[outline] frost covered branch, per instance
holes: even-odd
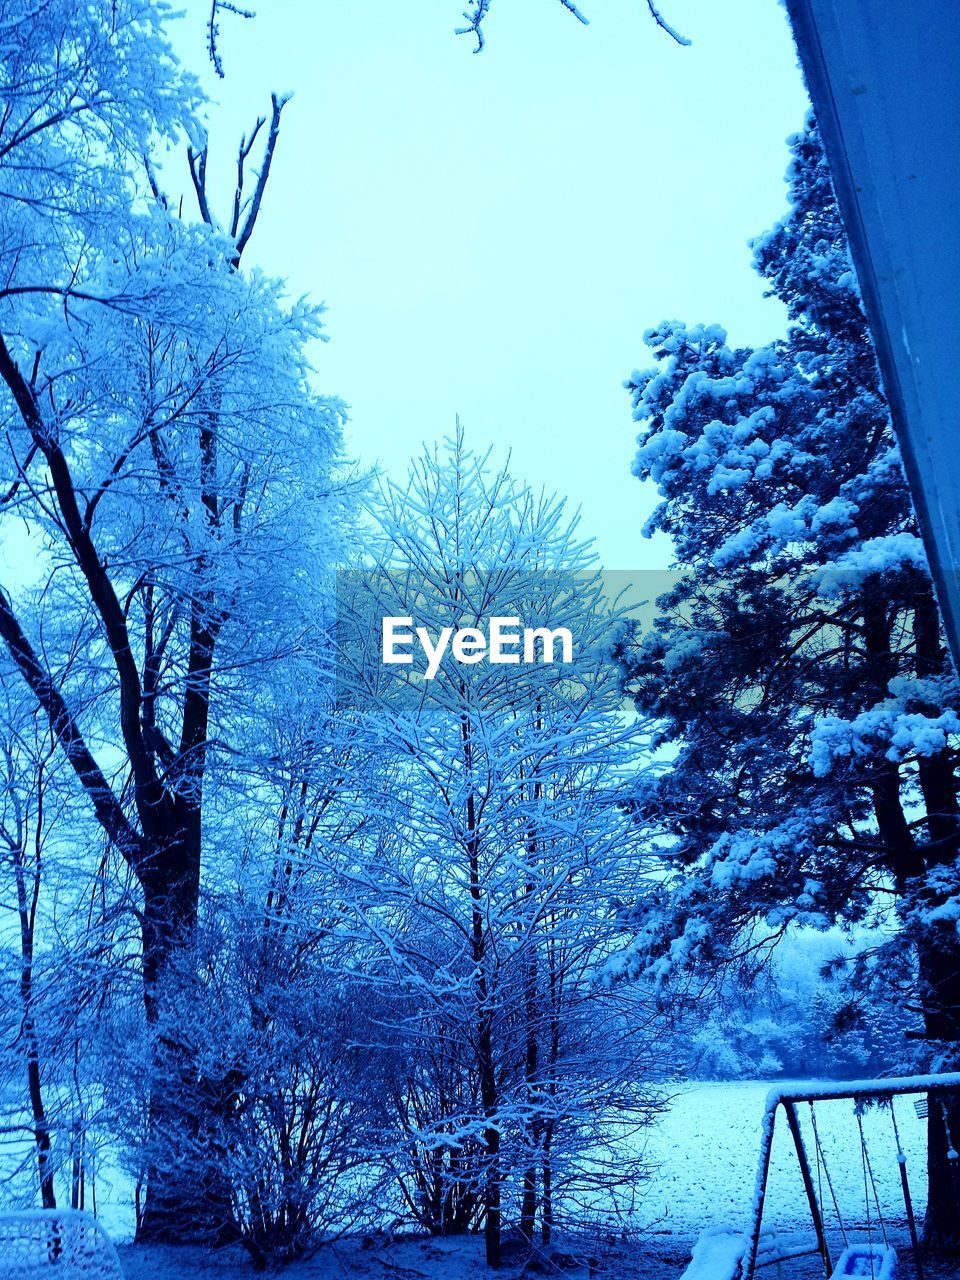
[[[650,13],[657,25],[679,44],[683,46],[690,46],[692,42],[689,38],[683,36],[664,19],[653,0],[647,0],[647,6]]]
[[[468,25],[454,29],[456,35],[472,35],[478,40],[474,53],[480,53],[485,46],[483,24],[489,12],[493,0],[477,0],[473,7],[464,11],[463,16]],[[653,0],[647,0],[647,7],[656,24],[677,43],[683,46],[689,46],[692,42],[677,31],[663,16]],[[572,0],[558,0],[558,3],[584,25],[589,25],[589,19]]]
[[[223,79],[225,75],[221,56],[218,49],[219,27],[218,16],[221,11],[232,13],[244,19],[251,19],[255,17],[254,11],[241,8],[231,3],[227,0],[211,0],[211,7],[208,22],[208,55],[218,77]]]
[[[474,52],[479,54],[486,44],[483,32],[483,22],[489,12],[492,0],[478,0],[473,8],[464,11],[463,16],[469,25],[455,29],[455,35],[474,35],[477,40],[477,46]],[[588,26],[589,20],[571,0],[559,0],[560,4],[583,24]]]
[[[207,188],[208,141],[206,137],[197,140],[187,150],[188,165],[202,220],[209,226],[225,230],[236,243],[234,265],[238,265],[243,252],[256,225],[273,160],[279,135],[281,114],[289,99],[288,95],[278,96],[275,92],[271,97],[271,118],[260,167],[252,193],[247,195],[246,165],[254,145],[266,121],[265,116],[258,117],[250,134],[241,138],[237,153],[237,175],[229,225],[225,228],[212,210]]]

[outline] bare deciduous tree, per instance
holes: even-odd
[[[41,645],[35,630],[34,593],[20,583],[0,591],[0,638],[43,712],[104,833],[130,865],[141,891],[142,960],[147,1017],[157,1021],[164,968],[197,924],[204,832],[204,796],[215,738],[225,747],[246,674],[259,662],[267,667],[295,647],[304,619],[295,607],[304,561],[323,560],[328,473],[338,443],[341,409],[310,390],[305,344],[319,334],[319,313],[302,304],[285,308],[274,285],[236,270],[260,213],[284,101],[275,97],[263,160],[250,193],[244,169],[263,122],[241,143],[232,218],[224,229],[210,213],[205,180],[206,144],[190,151],[190,165],[205,225],[190,228],[158,203],[148,208],[133,187],[134,169],[158,133],[182,127],[198,138],[192,84],[156,75],[173,60],[158,16],[140,0],[116,4],[111,22],[57,0],[35,24],[23,15],[23,45],[4,68],[11,83],[0,135],[0,160],[5,176],[0,244],[0,380],[7,451],[1,480],[7,509],[25,519],[33,557],[50,570],[49,595],[57,598],[59,641]],[[181,1238],[191,1178],[171,1171],[151,1184],[142,1230]],[[89,647],[67,675],[57,664],[56,645],[83,635]]]

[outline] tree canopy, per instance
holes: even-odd
[[[666,322],[644,336],[659,364],[630,378],[628,386],[640,431],[634,473],[657,484],[662,498],[646,528],[668,532],[677,551],[678,581],[659,601],[657,622],[624,655],[625,678],[639,708],[654,720],[665,763],[649,774],[634,807],[637,817],[666,848],[670,874],[637,908],[638,940],[613,968],[668,980],[672,972],[759,957],[791,927],[886,921],[887,978],[903,973],[898,954],[913,956],[914,978],[888,997],[908,1000],[923,1030],[929,1066],[954,1065],[960,1039],[960,954],[955,926],[960,904],[960,806],[958,802],[958,690],[819,137],[812,121],[790,142],[789,213],[753,245],[755,266],[789,313],[787,337],[758,348],[733,347],[721,326]],[[936,1230],[951,1231],[949,1206]]]

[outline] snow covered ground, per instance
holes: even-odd
[[[645,1151],[656,1166],[641,1212],[642,1227],[691,1239],[702,1227],[720,1225],[745,1226],[753,1196],[760,1144],[760,1125],[769,1084],[763,1082],[693,1083],[677,1086],[671,1106],[650,1134]],[[858,1128],[851,1101],[831,1101],[816,1104],[817,1129],[843,1220],[866,1226],[863,1162]],[[809,1216],[793,1145],[781,1112],[777,1122],[764,1218],[765,1223],[790,1228],[809,1226]],[[872,1108],[863,1116],[863,1129],[883,1217],[902,1223],[904,1219],[899,1170],[889,1110]],[[925,1122],[919,1119],[910,1096],[896,1099],[896,1115],[917,1215],[922,1216],[925,1199]],[[816,1177],[815,1149],[807,1107],[800,1106],[800,1118],[810,1159]],[[836,1219],[825,1175],[821,1180],[829,1224]],[[876,1209],[871,1202],[870,1217],[875,1221]]]
[[[704,1227],[726,1225],[745,1230],[754,1190],[764,1104],[770,1085],[764,1082],[712,1083],[693,1082],[672,1087],[672,1102],[646,1140],[645,1152],[653,1166],[634,1225],[648,1241],[640,1249],[618,1257],[612,1274],[662,1278],[680,1276],[694,1240]],[[338,1280],[342,1277],[391,1277],[395,1280],[455,1280],[477,1273],[481,1266],[482,1244],[476,1237],[461,1241],[411,1241],[394,1245],[347,1242],[323,1251],[313,1260],[288,1269],[289,1280]],[[861,1234],[867,1229],[862,1155],[852,1102],[818,1103],[816,1119],[834,1190],[846,1223]],[[144,1249],[127,1245],[119,1251],[128,1280],[175,1276],[230,1280],[253,1273],[243,1253],[233,1250],[214,1255],[198,1251]],[[809,1217],[790,1137],[781,1114],[774,1142],[764,1223],[786,1230],[808,1230]],[[889,1110],[871,1109],[862,1120],[882,1215],[902,1238],[903,1211],[895,1144]],[[896,1100],[897,1117],[918,1217],[922,1215],[925,1193],[925,1123],[917,1117],[911,1097]],[[97,1197],[101,1217],[116,1241],[128,1240],[133,1223],[124,1176],[103,1168]],[[806,1107],[799,1111],[816,1177],[815,1148]],[[832,1234],[837,1234],[829,1189],[822,1174],[822,1193]],[[876,1232],[876,1208],[870,1203],[871,1230]],[[791,1276],[807,1275],[809,1268],[793,1267]]]

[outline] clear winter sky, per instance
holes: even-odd
[[[473,447],[512,450],[514,474],[570,498],[608,569],[665,565],[668,550],[643,541],[639,530],[654,498],[630,474],[635,432],[621,380],[647,361],[641,333],[664,317],[723,323],[739,342],[765,341],[783,329],[783,314],[752,271],[746,240],[778,219],[785,207],[786,136],[801,126],[806,100],[784,11],[778,0],[658,0],[665,15],[694,45],[682,49],[652,23],[644,0],[581,0],[591,25],[583,27],[552,0],[494,0],[480,56],[468,37],[453,37],[465,0],[251,0],[258,16],[251,23],[223,14],[220,45],[227,79],[203,78],[221,104],[210,114],[211,168],[228,200],[238,134],[268,105],[270,89],[292,93],[261,218],[247,254],[291,289],[327,303],[329,343],[317,351],[318,385],[351,404],[348,451],[402,480],[406,462],[423,444],[450,433],[459,412]],[[176,41],[193,69],[205,68],[203,23],[210,0],[188,0]]]

